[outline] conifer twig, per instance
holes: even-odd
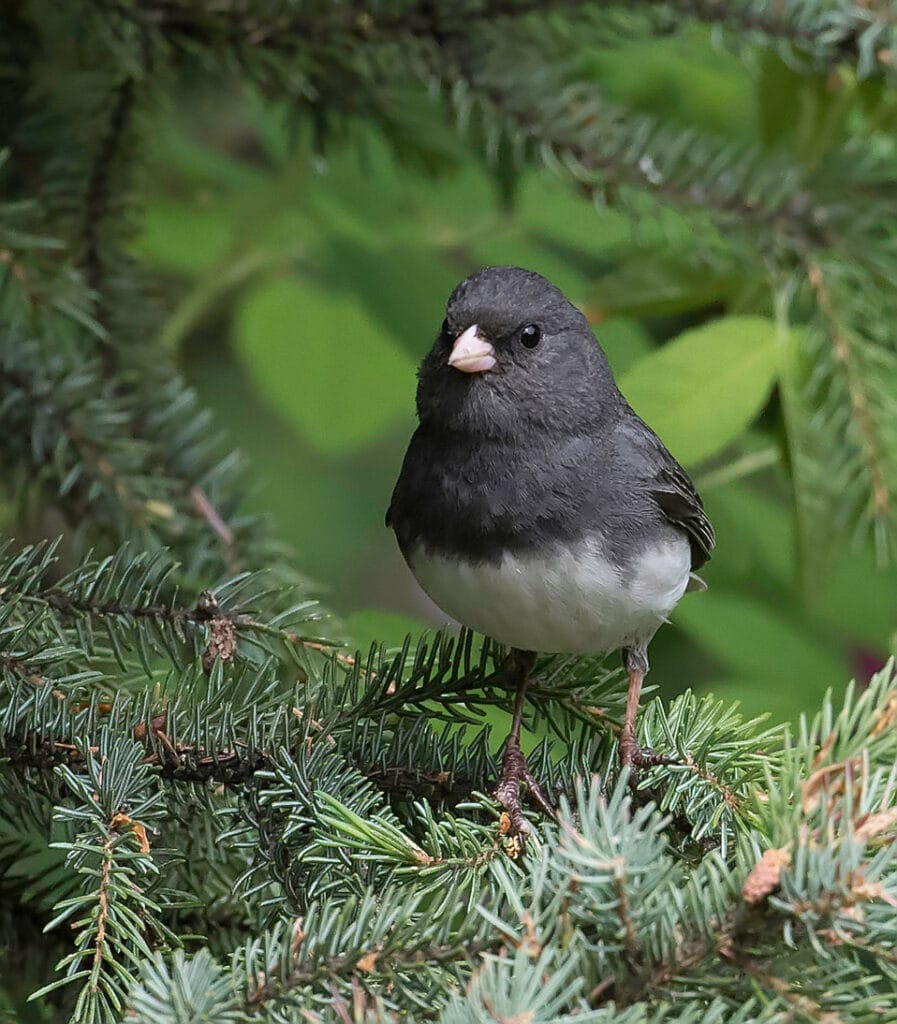
[[[872,416],[866,391],[856,368],[853,341],[849,331],[840,321],[820,264],[811,256],[806,256],[807,279],[816,296],[819,308],[825,320],[837,364],[841,367],[855,420],[860,433],[862,451],[871,483],[872,497],[875,516],[882,520],[888,518],[891,501],[891,495],[882,470],[881,445]]]
[[[101,850],[101,861],[98,885],[96,929],[94,940],[94,951],[90,976],[90,988],[95,994],[98,988],[100,975],[105,957],[106,927],[109,910],[109,897],[113,860],[113,849],[117,839],[116,833],[110,828]]]
[[[97,297],[101,310],[104,267],[101,249],[101,236],[104,222],[109,206],[109,188],[110,180],[125,133],[129,116],[133,107],[136,89],[134,78],[129,76],[114,90],[107,126],[101,138],[92,162],[86,191],[84,217],[84,231],[85,249],[83,259],[87,284]],[[100,314],[96,318],[102,323],[105,317]],[[103,351],[107,353],[111,350],[107,344]],[[107,369],[110,373],[113,368],[111,364]]]

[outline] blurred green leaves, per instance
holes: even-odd
[[[698,599],[686,599],[676,609],[673,620],[726,668],[725,678],[714,682],[713,687],[718,696],[740,700],[748,715],[769,711],[777,720],[796,719],[805,706],[807,688],[819,692],[844,685],[844,666],[838,651],[796,614],[784,607],[771,603],[762,603],[751,595],[712,588]]]
[[[592,293],[594,297],[590,306],[603,316],[660,316],[679,313],[728,300],[735,296],[743,282],[744,272],[705,265],[691,265],[681,259],[641,250],[635,256],[623,257],[613,269],[601,277]]]
[[[178,274],[195,275],[205,271],[222,257],[230,243],[230,226],[219,210],[198,204],[190,204],[159,198],[145,213],[141,243],[144,254],[150,257],[159,266]]]
[[[415,363],[376,322],[372,322],[351,292],[336,297],[313,281],[291,276],[259,284],[246,295],[235,322],[234,343],[247,371],[271,406],[289,420],[309,443],[326,455],[341,456],[356,450],[398,422],[411,419]]]
[[[727,317],[685,332],[635,364],[620,381],[621,389],[640,416],[650,424],[680,461],[691,466],[717,453],[744,432],[768,400],[775,379],[777,364],[777,328],[773,322],[759,317]]]

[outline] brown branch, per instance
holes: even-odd
[[[109,208],[109,185],[112,171],[123,140],[128,118],[133,106],[135,97],[135,80],[128,76],[114,91],[107,127],[101,138],[91,165],[85,199],[85,217],[83,230],[85,245],[83,260],[87,285],[99,296],[102,289],[104,268],[101,250],[101,237],[102,225]]]
[[[337,644],[307,637],[293,630],[277,627],[244,614],[222,609],[211,591],[204,591],[194,607],[185,607],[162,603],[134,604],[113,600],[103,602],[77,598],[55,588],[24,594],[9,589],[0,592],[0,603],[15,600],[27,604],[41,604],[66,617],[119,617],[133,619],[149,619],[170,624],[204,625],[210,628],[209,651],[227,661],[232,660],[237,652],[236,632],[243,631],[271,636],[291,645],[335,656],[338,662],[350,668],[355,666],[355,658],[339,652]]]
[[[233,530],[222,518],[203,489],[197,485],[190,488],[189,494],[198,514],[205,519],[226,548],[232,548],[234,539]]]
[[[0,667],[12,673],[21,677],[37,686],[43,687],[47,683],[41,674],[24,659],[4,653],[0,655]]]
[[[108,895],[111,882],[112,858],[112,852],[117,838],[114,832],[110,830],[102,848],[102,861],[100,873],[98,900],[98,911],[94,944],[94,954],[90,980],[90,991],[96,993],[99,987],[99,978],[105,951],[106,927],[108,916]]]
[[[249,744],[236,740],[233,748],[212,752],[204,752],[187,745],[173,746],[157,726],[160,720],[158,715],[149,731],[158,749],[148,751],[144,763],[158,768],[159,775],[163,780],[188,783],[205,783],[229,786],[240,786],[252,781],[258,772],[273,767],[273,761],[267,752],[256,750],[249,754]],[[79,775],[87,770],[84,754],[77,745],[62,739],[40,740],[22,733],[5,735],[0,742],[0,759],[10,765],[50,772],[62,764]],[[140,722],[133,730],[135,740],[146,741],[147,727]],[[97,747],[89,747],[87,753],[97,754]]]
[[[578,717],[583,718],[591,724],[596,725],[615,736],[619,736],[622,729],[621,724],[609,717],[606,710],[598,706],[586,703],[576,696],[561,698],[558,703],[567,708]],[[532,692],[532,696],[538,696],[538,689],[536,686]]]
[[[464,961],[472,964],[481,954],[503,947],[503,941],[493,938],[488,940],[459,941],[458,945],[431,944],[423,947],[407,949],[395,949],[385,953],[381,948],[364,949],[341,955],[322,958],[315,962],[295,965],[286,976],[270,976],[264,973],[256,977],[256,983],[250,986],[245,999],[244,1010],[251,1015],[259,1013],[269,1001],[284,997],[293,989],[316,983],[334,982],[338,979],[358,978],[363,974],[375,972],[379,979],[403,967],[422,967],[427,970],[430,965]],[[295,959],[301,952],[301,942],[295,944]]]
[[[382,791],[401,796],[411,796],[444,802],[454,805],[469,799],[475,790],[485,784],[486,780],[477,780],[461,776],[454,772],[433,770],[406,766],[385,766],[378,764],[365,766],[356,764],[356,767]]]
[[[826,322],[837,362],[841,366],[848,394],[861,437],[861,448],[871,482],[873,502],[876,516],[880,519],[888,518],[891,498],[882,467],[882,453],[868,398],[857,370],[851,334],[840,323],[834,303],[819,263],[810,256],[806,256],[805,263],[808,281],[816,296],[819,308]]]
[[[20,599],[29,603],[38,602],[43,603],[64,616],[72,616],[83,615],[101,617],[106,616],[118,616],[139,619],[157,619],[172,623],[182,622],[199,623],[206,623],[214,617],[214,612],[200,603],[191,609],[162,604],[132,605],[117,601],[98,602],[74,598],[56,589],[51,589],[41,594],[25,595]],[[0,596],[0,600],[8,599],[5,594]]]
[[[688,767],[699,777],[718,790],[726,804],[736,813],[739,809],[739,802],[734,792],[707,768],[699,764],[691,754],[686,754],[684,758],[680,763]]]
[[[323,642],[300,638],[294,634],[289,634],[292,642],[309,650],[329,655],[335,658],[336,661],[349,668],[354,668],[356,664],[356,660],[354,656],[339,651],[336,645]]]
[[[188,494],[196,514],[206,522],[218,538],[221,544],[223,560],[230,573],[237,573],[241,566],[240,560],[237,556],[235,549],[235,538],[233,529],[223,518],[203,488],[198,485],[194,485],[189,488]],[[170,460],[166,458],[166,469],[170,468]]]
[[[11,674],[18,676],[34,686],[42,688],[56,681],[47,678],[34,666],[28,662],[27,657],[21,658],[6,654],[0,654],[0,668],[4,669]],[[58,700],[64,700],[66,696],[62,690],[54,687],[51,694]]]
[[[155,766],[163,780],[180,783],[243,786],[250,782],[261,788],[266,782],[256,777],[259,772],[273,768],[275,763],[267,750],[254,748],[244,741],[234,741],[233,747],[208,752],[182,743],[175,746],[163,739],[165,723],[164,716],[156,716],[150,729],[140,722],[133,730],[135,739],[145,743],[149,731],[156,747],[148,751],[143,763]],[[401,765],[384,765],[380,763],[357,763],[350,757],[349,762],[383,792],[399,796],[418,796],[454,805],[469,798],[486,780],[459,774]],[[63,763],[77,774],[86,770],[84,759],[77,746],[62,739],[31,742],[27,736],[7,734],[0,742],[0,758],[10,764],[50,772]]]

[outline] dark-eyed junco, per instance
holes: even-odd
[[[438,338],[420,368],[417,395],[418,427],[411,440],[387,515],[406,561],[424,590],[447,615],[513,649],[511,661],[517,675],[517,697],[497,794],[521,832],[526,826],[519,812],[519,782],[526,781],[540,804],[544,802],[520,752],[519,732],[527,679],[536,652],[598,654],[621,648],[629,679],[627,706],[619,746],[622,765],[633,766],[641,760],[634,729],[649,642],[686,590],[714,546],[714,532],[690,479],[651,429],[638,417],[618,390],[605,356],[582,313],[544,277],[514,266],[481,269],[460,283],[452,293]]]

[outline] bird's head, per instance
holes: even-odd
[[[490,435],[515,434],[524,422],[552,431],[555,426],[567,430],[601,421],[619,398],[607,361],[582,313],[552,284],[539,274],[509,265],[484,268],[462,281],[451,294],[440,333],[420,368],[417,404],[421,421],[439,427]]]

